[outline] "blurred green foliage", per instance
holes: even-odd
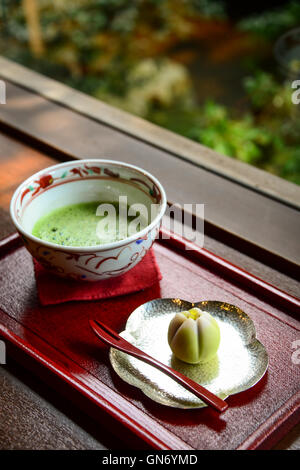
[[[292,0],[283,7],[272,9],[261,14],[254,14],[240,20],[238,26],[241,30],[252,33],[255,33],[265,38],[273,40],[277,39],[278,36],[291,29],[300,25],[300,2],[297,0]]]
[[[71,86],[216,150],[221,153],[259,167],[300,185],[300,139],[299,108],[292,103],[290,81],[278,74],[272,55],[273,44],[279,35],[300,23],[300,3],[293,0],[283,7],[240,19],[233,24],[226,12],[226,2],[208,0],[36,0],[40,18],[41,36],[45,51],[43,55],[36,55],[30,48],[29,28],[21,0],[0,0],[0,53],[41,73],[57,79]],[[244,68],[242,85],[247,106],[242,110],[220,103],[214,95],[203,92],[206,99],[201,102],[196,98],[196,88],[192,73],[184,59],[178,59],[181,45],[194,51],[196,43],[198,50],[198,60],[201,64],[201,52],[209,50],[213,67],[216,63],[240,61]],[[217,76],[218,81],[222,83],[222,76]],[[226,47],[222,49],[223,37]]]

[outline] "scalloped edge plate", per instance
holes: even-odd
[[[156,299],[143,304],[133,311],[127,321],[125,329],[120,335],[136,346],[164,363],[196,381],[220,397],[224,399],[231,395],[247,390],[256,384],[264,375],[268,367],[268,355],[264,346],[256,337],[256,332],[254,324],[250,317],[238,307],[224,302],[216,301],[203,301],[192,303],[181,299],[169,298],[167,299]],[[176,312],[187,310],[193,307],[197,307],[208,312],[215,317],[219,324],[221,333],[221,340],[219,349],[215,358],[205,364],[189,365],[175,358],[171,351],[167,341],[167,333],[169,322]],[[137,387],[147,396],[158,403],[177,408],[201,408],[208,405],[162,372],[138,359],[115,349],[111,347],[109,355],[111,364],[116,373],[126,382]]]

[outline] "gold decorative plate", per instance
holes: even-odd
[[[145,352],[204,386],[212,392],[224,399],[230,395],[238,393],[248,389],[257,383],[264,375],[268,366],[268,357],[265,347],[256,337],[255,326],[249,316],[236,306],[218,301],[204,301],[193,304],[180,299],[157,299],[146,303],[137,308],[129,317],[124,331],[120,334],[124,338]],[[204,364],[190,365],[175,358],[170,349],[167,339],[168,325],[175,313],[192,308],[197,307],[208,312],[215,317],[219,324],[221,335],[220,345],[216,357]],[[110,359],[112,366],[118,375],[125,381],[139,388],[149,397],[156,402],[176,408],[200,408],[207,405],[168,376],[155,368],[111,347],[110,354]]]

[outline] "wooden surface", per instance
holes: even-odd
[[[1,416],[0,448],[47,448],[55,449],[92,448],[96,449],[107,448],[126,448],[126,445],[98,426],[91,420],[87,420],[78,410],[50,390],[35,377],[31,377],[15,363],[11,362],[4,366],[0,366],[1,380]],[[56,161],[52,158],[10,137],[0,134],[0,173],[1,177],[0,192],[0,236],[5,236],[14,230],[7,212],[11,195],[15,188],[23,179],[42,168],[46,167]],[[299,286],[296,281],[244,255],[211,238],[206,237],[205,242],[206,247],[246,269],[250,268],[252,272],[270,282],[276,281],[277,285],[295,295],[299,292]],[[277,449],[286,448],[300,448],[299,426],[291,431],[276,447]]]
[[[0,122],[29,136],[49,149],[58,151],[66,158],[106,158],[125,161],[141,167],[149,171],[159,178],[167,191],[168,200],[172,203],[185,204],[205,204],[205,214],[206,228],[210,229],[209,234],[216,237],[213,227],[221,229],[220,242],[224,231],[234,238],[230,243],[241,252],[242,246],[239,240],[253,247],[251,257],[263,257],[264,263],[268,263],[266,253],[272,253],[284,261],[299,268],[300,254],[298,247],[300,224],[299,211],[272,199],[264,196],[250,189],[176,157],[164,151],[93,120],[74,112],[67,108],[47,100],[40,96],[7,82],[7,105],[0,107]],[[295,189],[295,202],[299,197],[299,187]]]
[[[55,80],[35,72],[4,57],[0,57],[0,76],[5,80],[16,84],[52,101],[61,104],[66,108],[112,128],[118,130],[139,140],[166,151],[174,156],[193,163],[216,174],[234,181],[240,182],[246,186],[262,193],[270,195],[280,201],[285,201],[295,207],[300,207],[300,188],[276,176],[233,158],[229,158],[191,140],[162,128],[142,119],[71,88]]]
[[[0,207],[8,211],[11,197],[15,188],[25,179],[34,173],[53,164],[57,163],[57,159],[48,155],[44,152],[33,149],[32,147],[21,142],[0,132],[0,159],[1,163],[0,184]],[[281,289],[297,297],[299,294],[299,282],[295,279],[267,266],[264,259],[258,261],[253,259],[250,255],[238,251],[234,246],[230,246],[212,237],[205,234],[205,248],[235,264],[242,267],[249,272],[267,281]],[[6,234],[8,234],[14,229],[11,223],[9,230],[5,224]],[[167,182],[168,186],[171,183]]]
[[[104,428],[100,429],[98,424],[94,423],[72,406],[65,400],[63,404],[54,392],[36,377],[31,375],[10,359],[7,365],[0,368],[0,385],[1,389],[0,404],[1,409],[0,432],[0,449],[21,449],[50,450],[54,448],[66,450],[95,449],[99,450],[113,447],[116,441]]]

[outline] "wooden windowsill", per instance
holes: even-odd
[[[107,158],[126,161],[146,169],[158,177],[164,186],[170,203],[186,204],[205,203],[205,234],[295,277],[299,272],[300,256],[298,245],[300,222],[298,209],[300,205],[300,187],[250,166],[216,153],[202,146],[121,111],[6,59],[0,57],[0,77],[7,83],[7,105],[0,105],[0,123],[3,130],[14,135],[18,133],[34,147],[43,147],[51,155],[58,155],[65,159],[78,158]]]
[[[116,108],[54,80],[44,76],[25,67],[0,56],[0,76],[4,79],[35,92],[48,99],[62,105],[98,122],[112,127],[159,148],[167,151],[177,157],[193,163],[216,174],[230,179],[269,196],[294,207],[300,208],[300,188],[296,185],[248,164],[220,154],[200,144],[169,131],[124,111]]]

